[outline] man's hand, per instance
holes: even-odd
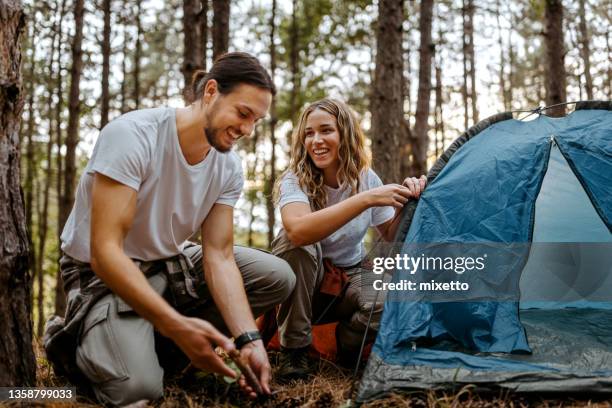
[[[209,372],[213,372],[233,378],[237,377],[235,371],[225,364],[222,358],[219,357],[214,350],[214,345],[219,346],[228,351],[235,349],[234,343],[216,329],[208,322],[197,318],[193,318],[182,316],[178,322],[165,330],[161,333],[172,339],[188,357],[194,366]]]
[[[241,353],[245,356],[248,361],[250,366],[255,374],[258,378],[264,392],[264,394],[271,394],[269,383],[271,375],[271,368],[265,348],[261,339],[247,344],[241,349]],[[239,383],[245,392],[252,398],[258,397],[257,395],[251,386],[249,386],[244,376],[240,376]]]

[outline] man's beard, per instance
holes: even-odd
[[[220,129],[216,127],[212,126],[212,119],[216,114],[218,110],[217,101],[215,101],[206,116],[207,127],[204,128],[205,137],[210,145],[218,151],[224,153],[230,151],[232,147],[225,147],[220,144],[219,137]]]
[[[206,138],[209,144],[218,151],[223,153],[227,152],[231,150],[231,145],[230,147],[222,146],[219,140],[219,129],[211,127],[205,127],[204,130]]]

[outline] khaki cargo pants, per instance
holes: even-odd
[[[339,321],[336,331],[336,342],[346,350],[358,350],[362,342],[374,301],[375,303],[366,341],[373,341],[377,333],[386,295],[382,292],[378,294],[372,287],[374,276],[372,272],[361,267],[357,267],[346,270],[349,280],[348,286],[341,298],[334,300],[330,295],[323,295],[318,292],[324,273],[322,252],[320,243],[299,247],[295,247],[289,240],[283,229],[272,243],[272,252],[289,263],[296,276],[295,289],[289,298],[281,304],[277,317],[278,321],[281,346],[289,348],[300,348],[312,344],[312,325]]]
[[[97,398],[104,403],[121,406],[143,399],[154,400],[162,396],[164,371],[160,364],[156,350],[154,328],[151,323],[137,315],[122,299],[112,293],[99,300],[85,317],[80,342],[76,351],[76,360],[79,368],[91,382]],[[236,246],[234,250],[235,258],[243,279],[247,295],[253,314],[259,316],[283,301],[291,294],[296,279],[285,261],[263,251],[249,248]],[[210,322],[221,331],[227,332],[221,316],[211,299],[197,315]],[[198,245],[186,249],[186,254],[192,262],[195,272],[202,274],[202,248]],[[149,282],[158,293],[163,294],[167,287],[167,277],[161,272],[150,277]]]

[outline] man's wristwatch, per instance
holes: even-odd
[[[243,333],[237,337],[234,341],[235,345],[237,349],[240,349],[247,344],[254,341],[262,339],[262,337],[259,331],[249,331]]]

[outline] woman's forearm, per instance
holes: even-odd
[[[359,193],[341,202],[317,211],[301,215],[293,215],[283,214],[282,221],[288,236],[292,243],[297,246],[303,246],[318,242],[332,234],[371,206],[368,199],[368,195],[363,193]]]

